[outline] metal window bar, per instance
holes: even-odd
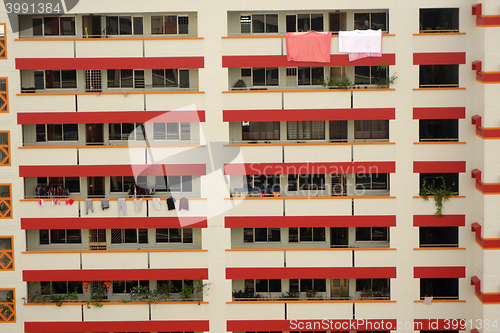
[[[85,90],[87,92],[100,92],[102,91],[101,70],[85,70],[85,83],[86,81]]]

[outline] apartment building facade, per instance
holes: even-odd
[[[499,127],[500,0],[386,1],[254,1],[249,4],[225,1],[80,1],[67,12],[60,12],[70,1],[38,7],[6,5],[0,15],[0,328],[2,332],[214,332],[451,331],[498,332],[500,305],[500,229],[496,212],[500,191],[498,176]],[[329,62],[292,61],[287,58],[287,32],[331,32]],[[340,31],[382,30],[382,54],[351,61],[347,53],[339,52]]]

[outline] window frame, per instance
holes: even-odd
[[[433,181],[433,186],[436,187],[436,180],[438,180],[438,177],[443,177],[445,183],[447,188],[451,187],[451,189],[453,193],[453,195],[459,195],[460,189],[459,185],[461,184],[459,183],[460,177],[460,173],[420,173],[419,176],[419,192],[422,187],[424,179],[428,183],[426,184],[430,183],[426,180],[432,179]],[[447,178],[451,178],[452,177],[456,179],[452,179],[451,180],[452,184],[451,185],[445,182],[450,179],[445,179]],[[442,184],[438,184],[439,187]]]
[[[419,226],[419,248],[432,247],[455,247],[455,248],[459,247],[459,236],[460,230],[458,226]],[[456,242],[451,243],[437,243],[430,241],[426,241],[426,236],[429,237],[432,233],[433,230],[438,232],[438,233],[450,235],[453,237],[456,237]],[[449,231],[454,230],[451,232]]]
[[[360,174],[356,174],[355,177],[355,187],[356,191],[360,190],[367,191],[390,191],[390,173],[362,173]],[[375,183],[373,175],[386,175],[385,178],[386,176],[385,188],[374,188],[374,183]],[[364,182],[359,181],[357,180],[362,178],[369,178],[369,182]],[[369,188],[367,188],[366,184],[367,184],[369,183]],[[360,188],[357,187],[359,186]]]
[[[389,76],[389,66],[386,68],[381,67],[381,65],[377,65],[373,66],[354,66],[354,86],[361,87],[366,87],[377,86],[381,87],[385,86],[380,83],[380,80],[387,80]],[[361,68],[369,68],[369,83],[356,83],[356,78],[361,77],[360,74],[356,74],[356,70]],[[385,75],[380,75],[381,72]]]
[[[82,230],[80,229],[39,229],[38,232],[38,245],[41,246],[47,246],[60,245],[65,246],[70,245],[68,246],[77,245],[83,245]],[[64,230],[65,235],[64,236],[64,243],[59,242],[59,243],[54,242],[52,239],[52,231],[54,230]],[[80,235],[80,241],[79,243],[75,242],[71,243],[68,243],[68,230],[78,230]],[[48,243],[43,243],[41,242],[42,236],[41,232],[43,231],[47,231],[47,239]]]
[[[0,240],[5,239],[10,239],[10,249],[6,248],[7,249],[2,249],[0,246],[0,271],[14,271],[15,269],[14,247],[14,237],[12,236],[0,236]],[[9,261],[8,263],[4,265],[1,261],[1,259],[5,256]]]
[[[383,242],[385,243],[390,241],[390,231],[389,227],[356,227],[355,232],[355,242]],[[385,228],[386,238],[385,240],[375,240],[373,239],[374,235],[374,229],[376,228]],[[363,229],[365,230],[369,228],[370,230],[370,240],[366,240],[358,239],[358,229]]]
[[[419,32],[422,33],[458,33],[460,30],[460,8],[454,7],[449,7],[447,8],[420,8],[419,11]],[[451,11],[455,10],[457,11],[456,15],[457,23],[457,27],[456,29],[450,28],[452,29],[437,29],[437,27],[441,27],[437,25],[435,30],[432,30],[432,26],[431,29],[427,29],[429,27],[424,27],[423,25],[422,18],[422,10],[426,10],[430,11],[433,10],[435,11],[440,10],[445,11],[450,10],[452,16],[456,16],[454,15],[456,14]],[[441,13],[445,15],[447,14],[445,13]]]
[[[244,68],[240,68],[240,79],[246,83],[248,82],[243,79],[243,77],[249,77],[247,76],[243,76],[242,74],[242,70],[249,70],[249,68],[251,73],[250,78],[250,85],[246,85],[249,87],[257,87],[255,88],[262,87],[278,87],[280,83],[280,68],[278,67],[242,67]],[[255,84],[254,80],[255,76],[254,72],[259,69],[264,69],[264,85],[260,84]],[[276,84],[269,82],[268,84],[268,71],[273,71],[276,70],[277,72],[277,79]]]
[[[0,114],[3,113],[9,113],[9,99],[8,78],[6,77],[0,77],[0,81],[3,80],[5,80],[5,89],[4,91],[0,91],[0,98],[4,104],[0,107]],[[1,37],[0,40],[1,42]],[[1,51],[0,53],[1,55]],[[1,83],[0,85],[1,87]]]
[[[7,24],[5,23],[0,23],[0,59],[6,60],[7,58],[7,37],[6,39],[7,31]],[[3,37],[1,34],[2,28],[3,26]]]
[[[162,123],[153,123],[153,140],[156,141],[164,142],[181,141],[190,141],[191,139],[191,123],[189,122],[164,122],[166,123],[160,122]],[[169,134],[168,127],[172,124],[177,124],[177,128],[178,138],[176,139],[169,139]],[[184,125],[184,129],[188,129],[189,130],[183,133],[188,133],[189,137],[187,138],[182,138],[183,131],[183,127]],[[164,125],[164,131],[165,132],[156,130],[157,125]],[[157,133],[165,134],[164,135],[165,139],[156,137]]]
[[[12,195],[12,185],[10,184],[4,184],[0,183],[0,188],[6,186],[8,187],[9,197],[4,197],[0,196],[0,205],[4,204],[7,208],[7,210],[3,214],[0,210],[0,219],[13,219]],[[0,193],[1,195],[1,190]]]
[[[303,292],[301,293],[308,292],[314,290],[315,290],[318,292],[326,292],[327,288],[326,289],[327,281],[329,279],[289,279],[289,291],[292,292]],[[321,290],[315,289],[315,281],[318,280],[324,280],[325,284],[325,290]],[[313,288],[306,290],[302,290],[302,280],[312,280],[311,283],[311,287]],[[296,290],[291,287],[292,283],[293,280],[293,282],[297,281],[298,289],[299,290]]]
[[[323,18],[322,23],[322,29],[320,30],[316,30],[314,31],[320,32],[324,32],[326,26],[325,21],[325,16],[323,12],[309,12],[305,13],[297,12],[294,12],[290,13],[286,13],[285,16],[285,31],[288,32],[308,32],[312,30],[312,15],[322,15]],[[309,15],[309,30],[305,31],[299,31],[298,27],[299,25],[299,20],[298,16],[301,15]],[[289,16],[295,16],[295,30],[292,31],[288,29],[287,20],[288,15]]]
[[[383,142],[389,141],[390,137],[390,124],[389,120],[381,119],[383,120],[354,120],[354,138],[355,142],[358,141],[374,140],[378,141]],[[366,126],[370,128],[367,131],[362,129]],[[386,132],[383,127],[387,128],[387,135],[384,134]],[[364,136],[368,135],[370,137],[358,137],[360,136]],[[384,137],[380,137],[383,133]],[[382,128],[381,130],[377,128]]]
[[[166,176],[155,176],[155,192],[166,192],[170,193],[174,192],[181,193],[192,193],[193,191],[193,176],[191,175],[184,175],[180,176],[172,175],[168,176],[164,175]],[[174,190],[171,189],[169,184],[174,183],[176,182],[170,181],[169,182],[169,177],[171,180],[171,177],[180,177],[179,181],[180,191]],[[163,180],[163,184],[158,185],[158,177],[164,177]],[[190,185],[191,190],[188,190],[189,186],[183,184],[188,184],[191,183],[191,187]],[[165,189],[158,187],[162,185],[165,184]],[[189,181],[189,177],[191,178]]]
[[[194,228],[155,228],[155,244],[194,244]],[[175,241],[171,241],[171,235],[170,231],[171,229],[180,230],[179,235],[180,242]],[[159,237],[158,232],[159,234],[158,230],[168,230],[167,235],[168,233],[168,240],[166,241],[158,241]],[[188,232],[184,232],[189,229],[191,233],[191,236],[185,234]],[[190,241],[189,242],[189,238],[190,236]]]
[[[16,311],[16,302],[15,289],[13,288],[0,288],[0,291],[7,291],[7,293],[12,292],[12,302],[1,302],[0,304],[0,308],[8,307],[10,314],[8,317],[5,317],[4,313],[8,311],[1,311],[0,314],[0,323],[16,323],[17,318]]]
[[[110,89],[144,89],[145,87],[144,80],[145,82],[145,70],[143,69],[107,69],[106,72],[106,76],[107,88]],[[122,84],[123,79],[122,72],[124,70],[131,70],[132,72],[132,86],[130,87],[123,87]],[[117,71],[118,75],[118,85],[120,86],[116,86],[110,87],[109,82],[110,82],[109,77],[109,71]],[[136,72],[138,71],[142,71],[143,73],[143,81],[142,85],[137,85],[136,82],[137,78],[136,77]]]
[[[240,26],[240,35],[257,34],[255,35],[262,34],[278,34],[279,32],[279,14],[275,13],[255,13],[245,14],[241,13],[239,16]],[[264,28],[265,32],[255,32],[253,31],[254,23],[254,15],[263,15],[264,17],[264,22],[263,20]],[[277,31],[273,31],[269,32],[266,30],[268,30],[267,17],[269,15],[276,15],[276,17],[278,21],[276,25],[276,27]],[[242,32],[242,17],[245,16],[250,16],[250,32]]]
[[[454,119],[419,119],[419,142],[442,142],[440,141],[449,142],[459,142],[459,119]],[[438,128],[437,132],[438,132],[437,136],[443,136],[442,134],[446,134],[444,136],[446,136],[447,129],[453,128],[453,130],[456,130],[456,138],[440,137],[429,137],[429,136],[433,136],[433,126]],[[428,136],[426,139],[425,135]]]
[[[419,65],[419,88],[456,88],[460,87],[460,64],[448,64],[440,65],[432,64],[430,65]],[[430,73],[431,78],[436,78],[441,76],[439,72],[441,68],[445,73],[445,75],[453,76],[451,80],[457,82],[447,83],[435,82],[421,83],[426,80],[425,72],[424,74],[421,70],[426,68],[431,70],[426,72],[428,74]],[[446,69],[451,70],[451,73],[447,73]]]
[[[71,291],[70,292],[69,283],[70,282],[80,282],[80,288],[82,292],[80,294],[78,291],[80,290],[77,290],[77,294],[83,296],[83,294],[84,294],[82,281],[40,281],[41,295],[50,295],[43,292],[43,291],[45,287],[44,285],[45,283],[49,283],[50,288],[55,292],[56,291],[54,287],[53,286],[53,282],[65,282],[66,286],[66,292],[62,293],[57,293],[55,294],[62,295],[63,295],[67,293],[71,293],[75,290]]]
[[[76,36],[77,32],[76,21],[76,16],[45,16],[37,15],[32,17],[31,18],[31,19],[32,36],[36,38],[39,37],[46,37],[50,38],[59,37],[63,37],[68,36],[68,38],[70,38]],[[58,33],[57,35],[53,34],[48,35],[47,33],[46,35],[45,23],[45,19],[47,18],[58,19]],[[62,18],[72,18],[73,26],[75,34],[62,34],[61,23],[62,25]],[[35,36],[34,32],[34,28],[35,26],[33,20],[35,19],[42,19],[41,30],[42,28],[42,33],[41,35],[37,34]]]
[[[147,287],[149,292],[150,286],[150,280],[112,280],[111,283],[112,281],[111,295],[117,295],[130,294],[131,290],[135,287],[140,286],[142,287]],[[125,289],[123,290],[126,292],[116,292],[115,289],[115,284],[120,283],[123,282],[124,284]],[[131,286],[129,291],[127,287],[127,282],[137,282],[137,285]],[[146,282],[147,282],[147,286],[146,286]]]
[[[325,121],[286,121],[287,133],[287,140],[300,141],[325,140],[326,136],[326,132],[325,127],[326,126]],[[322,123],[323,130],[319,132],[322,133],[322,137],[314,137],[315,131],[314,133],[313,127],[314,123]],[[296,123],[295,138],[291,138],[290,135],[293,130],[289,128],[292,123]],[[304,122],[306,126],[306,132],[302,131],[302,137],[299,137],[299,132],[300,134],[299,128],[304,126]],[[309,132],[311,138],[305,138],[303,134]]]
[[[324,80],[325,76],[325,66],[299,66],[297,67],[286,67],[287,85],[288,83],[288,77],[295,77],[295,85],[292,87],[301,87],[314,86],[318,87],[323,85],[319,80]],[[300,77],[299,73],[305,69],[309,69],[309,83],[305,84],[300,84]],[[314,73],[313,69],[322,69],[322,75],[318,78],[319,77],[314,78],[313,72]]]
[[[151,34],[152,36],[157,35],[171,36],[174,35],[185,35],[189,36],[190,32],[190,28],[192,28],[192,26],[190,22],[191,21],[189,15],[175,14],[162,14],[160,15],[151,15],[150,22],[150,26]],[[175,16],[176,18],[176,33],[166,33],[165,30],[165,17],[167,17],[168,16]],[[157,17],[161,16],[162,18],[161,23],[162,21],[162,32],[160,33],[153,33],[152,27],[153,29],[152,21],[153,17]],[[182,18],[187,18],[188,20],[188,32],[186,33],[180,33],[179,30],[180,30],[179,25],[180,27],[179,20]]]
[[[77,90],[78,88],[78,81],[79,77],[78,70],[59,70],[55,69],[57,70],[34,70],[33,72],[35,77],[37,72],[39,73],[43,73],[43,80],[44,88],[42,89],[36,89],[36,86],[34,91],[39,90],[44,90],[42,91],[49,90]],[[58,88],[53,88],[47,87],[47,73],[48,71],[57,72],[59,72],[60,82],[60,87]],[[63,71],[74,71],[75,73],[75,87],[63,87],[63,83],[62,74]]]
[[[104,36],[108,37],[109,36],[140,36],[144,35],[144,16],[138,15],[106,15],[104,16],[105,20],[105,32]],[[130,17],[131,19],[131,33],[129,34],[123,34],[121,33],[120,20],[121,17]],[[118,22],[118,30],[116,34],[112,34],[108,33],[108,29],[107,18],[110,17],[117,17],[118,19],[117,24]],[[142,18],[142,34],[136,34],[135,31],[135,27],[134,18]]]
[[[372,14],[385,14],[385,22],[386,30],[382,30],[382,33],[388,33],[389,31],[389,12],[387,11],[355,11],[352,16],[354,24],[353,29],[354,30],[370,30],[368,29],[375,30],[379,30],[377,29],[373,29],[372,24]],[[354,18],[356,14],[369,14],[369,21],[368,28],[366,29],[356,29],[355,24],[355,18]]]
[[[323,244],[327,242],[326,231],[326,227],[291,227],[289,228],[288,229],[288,242],[291,243],[298,243],[296,244],[304,243],[308,244],[319,243]],[[320,241],[314,239],[315,233],[315,229],[323,229],[322,232],[324,240],[318,240]],[[311,236],[311,240],[302,240],[302,232],[307,232],[307,228],[308,229],[312,229],[310,231]],[[296,241],[291,239],[292,237],[292,231],[296,231],[297,239]]]
[[[171,282],[172,282],[171,289],[167,291],[172,294],[177,294],[181,292],[185,287],[187,285],[193,287],[194,287],[194,282],[197,281],[201,281],[199,280],[192,280],[184,279],[182,280],[157,280],[157,289],[161,288],[163,289]],[[173,281],[178,281],[174,283],[176,284],[180,284],[180,286],[175,286]],[[196,292],[194,288],[193,289],[193,294]]]
[[[268,121],[270,122],[264,121],[265,122],[258,121],[253,122],[241,122],[242,136],[242,141],[266,141],[270,140],[275,141],[279,141],[281,134],[281,123],[278,121]],[[273,128],[272,132],[267,131],[266,132],[267,128],[263,129],[268,123],[272,123]],[[251,131],[252,124],[258,124],[259,130],[258,131]],[[256,133],[257,133],[259,138],[252,138],[252,132],[254,137]],[[268,134],[271,134],[273,137],[272,139],[267,138]],[[274,138],[276,134],[276,125],[277,127],[277,133],[278,139]],[[244,132],[244,128],[248,126],[248,131]],[[245,139],[245,132],[250,138]],[[260,138],[263,136],[267,136],[265,139]]]
[[[270,243],[272,244],[281,243],[282,236],[281,235],[281,228],[243,228],[243,243],[253,244],[258,243]],[[266,231],[266,241],[261,240],[257,240],[256,237],[257,236],[256,229],[265,229]],[[278,230],[278,234],[279,238],[278,240],[270,240],[273,235],[273,230]],[[251,233],[252,241],[248,240],[247,236],[250,236],[250,231]]]
[[[46,142],[46,143],[51,142],[78,142],[80,139],[80,135],[79,126],[80,125],[76,124],[77,133],[77,137],[76,140],[71,140],[65,139],[65,131],[64,129],[65,125],[76,125],[74,124],[36,124],[34,129],[38,129],[36,127],[43,125],[44,125],[44,130],[45,130],[44,134],[45,140],[43,141],[38,141],[38,137],[37,135],[35,139],[37,143],[41,143]],[[49,140],[48,137],[48,126],[50,125],[55,126],[60,125],[61,127],[61,140]]]
[[[431,296],[435,299],[456,299],[456,300],[460,299],[460,279],[458,278],[420,278],[420,299],[424,299],[425,295],[430,296]],[[434,285],[429,282],[435,281],[436,280],[441,280],[438,282],[447,282],[443,284],[454,289],[454,286],[449,285],[452,279],[455,285],[456,282],[456,296],[435,296],[437,295],[427,293],[427,289],[430,285]],[[424,290],[422,289],[423,286],[427,288]],[[448,281],[443,281],[443,280],[447,280]]]
[[[142,124],[145,124],[143,123],[108,123],[108,140],[111,142],[116,142],[127,141],[131,140],[132,141],[136,141],[136,128]],[[116,124],[120,124],[120,139],[111,139],[111,126],[114,125],[118,125]],[[133,128],[131,132],[127,134],[124,134],[123,125],[126,124],[132,124]],[[141,141],[145,141],[143,140],[138,140]],[[127,135],[126,137],[124,136]],[[132,138],[130,137],[133,136]]]
[[[391,289],[390,286],[391,279],[389,278],[369,278],[367,279],[356,279],[356,283],[355,290],[356,293],[362,293],[364,288],[361,288],[363,289],[358,288],[358,282],[361,280],[365,280],[363,281],[369,280],[369,285],[368,283],[369,288],[367,289],[375,291],[376,293],[374,286],[374,280],[378,280],[385,281],[387,282],[386,286],[388,290],[389,294]],[[384,287],[383,285],[382,288]]]
[[[42,185],[47,187],[51,185],[61,186],[61,185],[65,188],[69,189],[69,187],[67,184],[67,179],[70,178],[77,178],[78,180],[79,186],[78,184],[79,190],[80,191],[71,192],[69,193],[81,193],[81,177],[36,177],[37,179],[37,187]],[[60,184],[51,184],[50,182],[50,178],[62,178],[62,183]],[[40,178],[46,178],[46,182],[42,184],[39,181]],[[61,195],[60,197],[66,197],[65,195]]]
[[[154,68],[156,69],[152,69],[152,83],[151,87],[154,89],[183,89],[187,90],[191,89],[191,73],[190,69],[184,68]],[[177,79],[176,85],[167,85],[167,81],[168,77],[167,74],[167,70],[170,70],[177,71],[176,75]],[[154,83],[154,76],[153,71],[157,70],[156,71],[162,70],[163,72],[162,78],[163,80],[163,85],[159,85]],[[181,78],[181,71],[186,72],[187,70],[188,74],[188,78],[187,87],[183,86],[187,83],[185,81],[182,85]]]
[[[6,144],[2,144],[0,141],[0,151],[4,153],[5,154],[5,158],[4,160],[0,160],[0,166],[11,166],[11,156],[10,141],[11,143],[10,136],[10,131],[0,131],[0,134],[6,133],[7,135],[7,142]]]
[[[132,244],[139,244],[137,245],[144,244],[149,244],[149,240],[148,229],[146,228],[112,228],[111,230],[110,241],[110,246],[119,246],[121,245],[126,246]],[[127,231],[131,232],[129,231],[131,230],[135,230],[135,242],[133,242],[127,241]],[[115,241],[117,240],[112,237],[116,237],[118,236],[113,236],[113,232],[117,233],[117,230],[120,230],[121,235],[121,242],[117,242]],[[144,233],[144,229],[145,231],[145,235],[147,239],[147,241],[146,242],[142,241],[141,243],[141,233]]]

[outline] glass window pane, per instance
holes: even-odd
[[[165,228],[161,229],[156,229],[156,243],[168,243],[169,239],[169,229]]]
[[[183,243],[193,243],[193,229],[191,228],[187,228],[183,229]]]
[[[67,293],[67,288],[66,281],[53,281],[52,283],[51,281],[52,287],[53,289],[56,294],[63,294]]]
[[[68,190],[69,189],[70,194],[73,193],[79,193],[80,191],[80,178],[78,177],[65,177],[65,186]]]
[[[83,294],[83,286],[81,281],[68,281],[68,292],[70,292],[71,293],[76,291],[79,294]]]
[[[182,176],[182,192],[192,192],[192,176]]]
[[[253,238],[253,228],[245,228],[243,229],[244,243],[253,243],[254,239]]]
[[[178,16],[179,30],[179,34],[188,34],[189,32],[189,18],[186,16],[180,16],[179,18]]]
[[[62,125],[60,124],[48,124],[47,127],[47,140],[50,141],[62,141]]]
[[[81,230],[79,229],[68,229],[67,232],[67,243],[70,244],[80,244],[82,243],[81,234]]]
[[[187,69],[180,69],[179,72],[179,88],[189,88],[190,86],[189,74],[189,70]]]
[[[36,142],[45,142],[46,140],[45,128],[45,124],[37,124],[36,127]]]
[[[253,16],[252,14],[252,32],[255,33],[264,33],[265,31],[264,15],[262,14],[257,14],[259,15],[254,14]]]
[[[268,228],[268,241],[271,242],[280,242],[280,238],[281,230],[280,228]]]
[[[311,30],[310,27],[310,14],[298,14],[297,17],[298,32],[306,32]]]
[[[263,68],[253,68],[253,86],[265,86],[266,82],[265,81],[265,68],[261,67]]]
[[[49,244],[49,230],[47,229],[42,229],[40,230],[39,231],[39,243],[42,244]]]
[[[281,280],[279,279],[269,279],[269,292],[281,292]]]
[[[242,34],[245,33],[251,33],[251,15],[241,15],[240,18],[240,31]]]
[[[118,16],[107,16],[106,19],[106,34],[109,35],[118,35],[119,32],[118,27]]]
[[[164,33],[167,34],[177,34],[177,16],[175,15],[167,15],[166,17],[165,15]]]
[[[167,140],[179,140],[180,135],[179,130],[179,123],[168,123],[166,124],[167,136]]]
[[[76,71],[74,70],[62,70],[61,72],[62,84],[62,88],[67,88],[72,89],[77,88],[77,82]]]
[[[154,140],[165,140],[167,139],[166,128],[166,124],[164,123],[155,123],[154,122],[153,127]]]
[[[124,229],[125,241],[125,243],[137,243],[137,229]]]
[[[137,141],[144,141],[145,139],[145,128],[143,123],[136,123],[135,130],[135,136]]]
[[[383,31],[387,31],[386,18],[387,17],[386,13],[371,13],[371,29],[373,30],[377,30],[381,29]]]
[[[36,36],[42,36],[43,34],[43,19],[41,18],[33,18],[32,22],[33,24],[33,35]]]
[[[139,243],[142,244],[148,244],[148,229],[139,229],[138,231],[138,235]]]
[[[70,35],[74,36],[75,34],[75,17],[60,17],[60,27],[61,35]]]
[[[322,32],[323,30],[323,14],[319,13],[321,14],[311,14],[311,30],[317,31],[318,32]]]
[[[278,72],[278,68],[266,68],[266,86],[277,86],[279,85]]]
[[[151,16],[151,34],[163,34],[163,16]]]
[[[370,241],[371,239],[371,228],[369,227],[356,227],[356,241]]]
[[[303,292],[312,291],[313,287],[313,280],[311,279],[300,279],[300,291]]]
[[[119,20],[120,28],[120,32],[119,30],[120,35],[131,35],[132,33],[132,20],[131,16],[120,16]]]
[[[367,13],[355,13],[354,16],[354,29],[357,30],[366,30],[370,29],[369,16],[371,14]]]
[[[298,85],[310,85],[311,83],[311,77],[310,73],[311,69],[310,67],[298,67]]]
[[[266,32],[269,33],[278,33],[278,15],[276,14],[266,14]]]
[[[181,229],[176,228],[172,228],[170,229],[169,230],[169,242],[174,243],[180,243],[182,242],[181,233]]]
[[[153,69],[152,72],[152,86],[155,87],[164,87],[165,85],[165,70],[163,69]]]
[[[372,227],[372,241],[387,241],[388,239],[388,228],[386,227]]]
[[[320,82],[323,80],[324,76],[324,67],[312,67],[312,77],[311,84],[314,85],[318,85],[322,84]]]
[[[44,17],[44,29],[45,35],[50,36],[54,36],[59,35],[59,17]]]
[[[65,124],[63,125],[64,135],[64,140],[73,141],[78,141],[78,124]]]
[[[255,289],[257,293],[260,292],[268,292],[269,290],[268,285],[269,281],[266,279],[256,279],[255,282]]]
[[[178,87],[179,83],[178,78],[178,70],[176,69],[166,69],[165,72],[165,82],[167,87]]]
[[[48,89],[57,89],[61,88],[61,83],[60,72],[59,70],[53,71],[55,70],[46,70],[45,73],[45,87]]]
[[[143,88],[145,87],[144,70],[134,70],[134,88]]]
[[[125,282],[126,281],[113,281],[112,288],[112,290],[113,294],[126,293]]]
[[[314,290],[318,291],[319,292],[326,292],[326,279],[314,279],[313,282],[313,286]]]
[[[306,241],[312,241],[312,228],[308,227],[309,228],[300,228],[300,240],[301,242]]]
[[[180,123],[181,135],[181,140],[190,140],[190,123]]]
[[[133,17],[133,21],[134,35],[142,35],[143,33],[143,17]]]
[[[133,88],[133,70],[131,69],[122,69],[120,70],[121,80],[121,87],[124,88]]]
[[[324,242],[325,240],[325,228],[316,227],[314,228],[313,229],[313,241],[316,242]]]
[[[267,242],[267,228],[255,228],[255,242]]]
[[[50,232],[50,240],[51,244],[62,244],[66,243],[66,230],[62,229],[57,230],[53,229],[51,229]]]

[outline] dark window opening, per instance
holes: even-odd
[[[419,88],[435,87],[459,87],[459,65],[420,65]]]
[[[458,195],[459,191],[459,173],[420,173],[420,187],[421,189],[425,179],[426,187],[431,190],[435,189],[443,185],[443,180],[447,189],[448,188],[454,193]]]
[[[427,296],[431,296],[435,299],[459,299],[459,292],[458,288],[459,284],[459,278],[420,278],[420,297],[421,299]]]
[[[433,8],[431,9],[420,9],[420,32],[459,32],[459,8]]]
[[[419,227],[420,237],[420,247],[458,247],[458,227]]]
[[[419,122],[419,131],[420,141],[459,141],[458,132],[458,119],[421,119]]]

